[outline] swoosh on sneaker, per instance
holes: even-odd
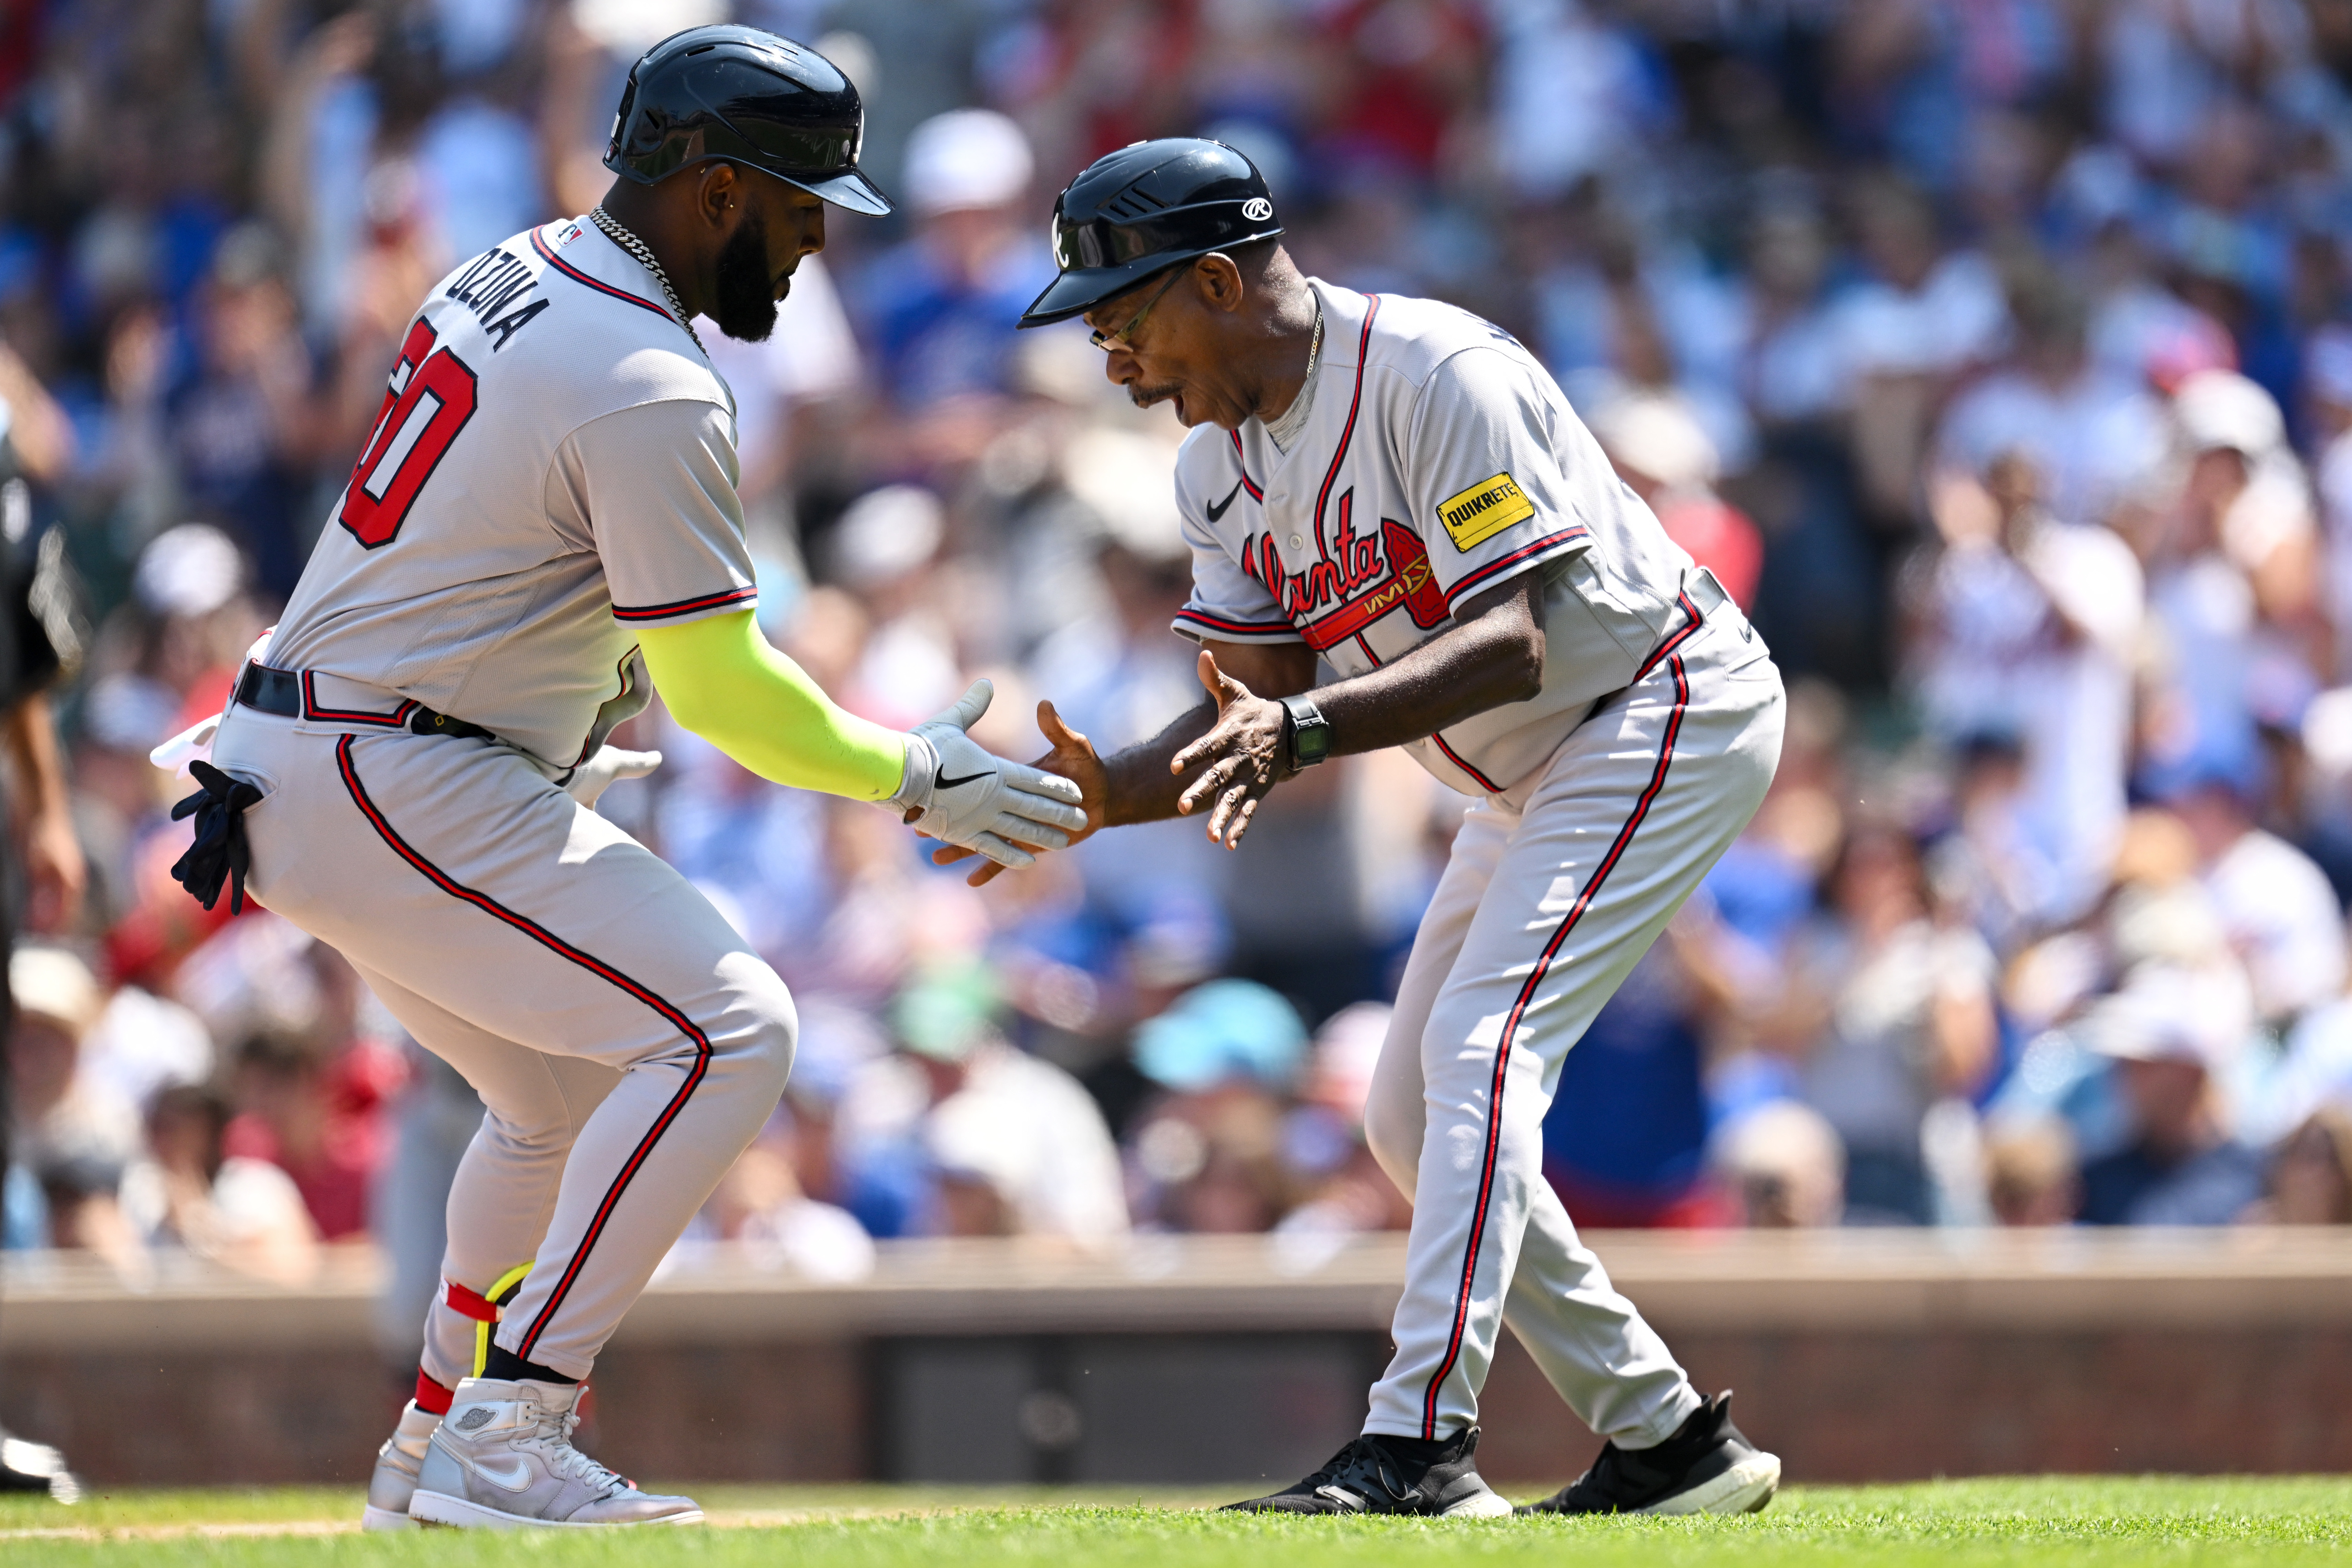
[[[519,1458],[513,1461],[511,1471],[502,1470],[478,1461],[471,1462],[470,1467],[476,1473],[492,1483],[510,1491],[520,1492],[528,1489],[532,1483],[532,1473],[530,1466]]]
[[[955,778],[940,777],[935,782],[935,790],[947,790],[995,776],[992,771],[986,771]]]
[[[1218,523],[1230,508],[1242,487],[1242,481],[1237,479],[1235,484],[1222,501],[1205,504],[1205,510],[1209,522],[1213,524]]]

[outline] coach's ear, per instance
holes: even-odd
[[[1229,314],[1239,310],[1247,292],[1239,268],[1231,258],[1222,254],[1213,253],[1198,259],[1194,264],[1193,281],[1202,304]]]

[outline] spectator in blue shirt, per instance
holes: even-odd
[[[2219,1114],[2211,1073],[2221,1056],[2243,1041],[2232,1026],[2229,987],[2189,972],[2144,970],[2090,1022],[2092,1048],[2111,1058],[2133,1131],[2129,1142],[2084,1166],[2082,1222],[2094,1225],[2223,1226],[2235,1222],[2263,1194],[2263,1170],[2260,1155],[2232,1136]]]
[[[1053,260],[1041,239],[1042,223],[1024,223],[1020,208],[1034,167],[1026,139],[1008,117],[972,108],[939,115],[919,126],[909,139],[904,181],[906,202],[914,217],[914,237],[875,259],[854,291],[867,341],[877,352],[884,390],[899,413],[913,417],[945,415],[944,405],[978,399],[988,405],[1013,390],[1014,328],[1021,312],[1054,273]]]

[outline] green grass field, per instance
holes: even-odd
[[[282,1563],[626,1564],[630,1568],[929,1568],[1078,1563],[1112,1568],[1204,1568],[1207,1564],[1278,1563],[1284,1568],[1394,1563],[1687,1568],[1795,1563],[2095,1565],[2352,1559],[2352,1479],[2060,1479],[1790,1489],[1764,1514],[1734,1520],[1529,1520],[1458,1522],[1244,1519],[1203,1510],[1223,1497],[1101,1489],[1065,1493],[931,1488],[693,1488],[719,1529],[507,1535],[436,1531],[373,1537],[351,1532],[358,1494],[321,1489],[99,1492],[79,1508],[0,1498],[0,1563],[278,1565]]]

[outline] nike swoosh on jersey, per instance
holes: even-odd
[[[935,789],[941,790],[955,788],[964,784],[993,777],[992,772],[984,772],[956,778],[940,777],[935,781]]]
[[[1242,487],[1242,481],[1238,479],[1223,501],[1208,503],[1205,507],[1208,521],[1213,524],[1219,522],[1234,502]]]
[[[512,1470],[502,1470],[477,1461],[470,1467],[478,1475],[508,1490],[520,1492],[529,1489],[532,1483],[532,1473],[530,1466],[520,1458],[513,1460]]]

